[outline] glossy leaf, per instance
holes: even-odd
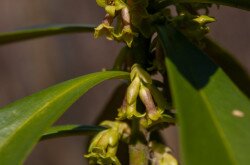
[[[248,0],[155,0],[151,2],[150,7],[151,10],[156,11],[164,8],[172,4],[181,3],[206,3],[222,5],[238,8],[246,10],[250,10],[250,1]]]
[[[63,114],[66,109],[76,101],[79,97],[85,93],[91,88],[104,81],[105,80],[113,78],[129,78],[129,74],[126,72],[109,71],[105,72],[102,72],[91,74],[67,81],[63,83],[54,86],[32,95],[24,98],[8,105],[0,109],[0,164],[9,165],[16,165],[21,164],[32,148],[42,135],[48,128],[51,125]]]
[[[246,68],[231,54],[226,50],[221,47],[215,42],[212,40],[208,38],[204,38],[202,41],[204,44],[204,50],[211,59],[221,67],[224,71],[245,94],[250,98],[250,86],[249,88],[250,80],[250,76]]]
[[[67,136],[82,135],[90,135],[95,134],[101,131],[105,130],[105,128],[104,127],[96,126],[78,125],[61,125],[59,126],[54,126],[50,128],[42,135],[41,140],[44,140],[54,138]]]
[[[175,2],[180,3],[193,3],[191,2],[200,3],[212,3],[222,5],[229,6],[237,8],[245,9],[246,10],[250,10],[250,1],[248,0],[174,0]]]
[[[192,44],[179,32],[168,25],[158,27],[158,31],[166,56],[166,66],[169,76],[170,86],[177,112],[178,123],[180,128],[180,135],[182,154],[182,160],[184,165],[220,165],[224,164],[229,165],[248,165],[250,161],[249,152],[250,154],[250,103],[248,98],[236,87],[222,70],[217,66],[200,50]]]
[[[89,32],[93,32],[95,27],[96,26],[91,25],[75,24],[65,24],[63,25],[52,25],[39,27],[33,28],[24,29],[11,32],[8,32],[0,33],[0,45],[24,40],[37,38],[42,37],[55,35],[69,33],[76,33]]]

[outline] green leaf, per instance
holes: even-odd
[[[124,78],[129,79],[129,74],[126,72],[110,71],[102,72],[91,74],[67,81],[63,83],[54,86],[22,99],[8,105],[0,109],[0,164],[9,165],[17,165],[22,164],[25,158],[42,135],[64,112],[69,106],[73,104],[76,100],[90,89],[105,80],[113,78]]]
[[[52,25],[26,29],[10,32],[8,32],[0,33],[0,45],[6,44],[10,43],[24,40],[37,38],[42,37],[55,35],[69,33],[76,33],[89,32],[93,32],[95,27],[96,26],[91,25],[75,24],[65,24],[63,25]]]
[[[248,0],[155,0],[151,2],[150,6],[150,10],[155,11],[162,9],[172,4],[181,3],[206,3],[222,5],[238,8],[246,10],[250,10],[250,1]]]
[[[180,3],[184,3],[182,2],[189,3],[193,3],[191,2],[200,3],[212,3],[222,5],[229,6],[242,9],[249,10],[250,10],[250,1],[248,0],[177,0],[174,2]]]
[[[250,161],[249,152],[250,154],[250,103],[247,97],[236,87],[222,70],[217,66],[200,50],[191,43],[179,32],[168,25],[166,26],[158,26],[158,31],[164,50],[166,57],[166,65],[169,76],[170,86],[173,97],[175,107],[177,111],[177,117],[180,128],[180,137],[182,153],[182,160],[185,165],[234,165],[248,165]]]
[[[250,90],[249,86],[250,82],[250,76],[246,68],[231,54],[226,50],[221,47],[215,42],[208,38],[204,38],[202,41],[204,44],[204,50],[214,62],[220,66],[224,71],[244,93],[249,97],[250,97]]]
[[[90,135],[95,134],[101,131],[105,130],[105,128],[104,127],[96,126],[78,125],[61,125],[59,126],[54,126],[50,128],[42,135],[41,140],[44,140],[54,138],[67,136],[80,135]]]

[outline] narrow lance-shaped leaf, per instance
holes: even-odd
[[[85,93],[91,88],[107,79],[116,78],[129,78],[129,74],[126,72],[109,71],[105,72],[102,72],[91,74],[67,81],[63,83],[54,86],[32,95],[10,104],[0,109],[0,164],[7,165],[17,165],[21,164],[32,148],[46,130],[63,114],[66,109],[76,101],[79,97]]]
[[[212,60],[219,65],[243,92],[249,97],[250,97],[250,87],[249,89],[250,81],[250,76],[246,68],[231,54],[227,51],[221,47],[215,42],[212,40],[208,38],[205,38],[201,41],[204,43],[204,47],[203,49]]]
[[[69,33],[73,33],[90,32],[94,31],[95,26],[91,25],[77,24],[64,24],[62,25],[54,25],[42,26],[33,28],[29,28],[15,31],[11,32],[6,32],[0,33],[0,45],[6,44],[10,43],[24,40],[37,38],[42,37],[55,35]]]
[[[60,125],[58,126],[54,126],[50,128],[42,135],[41,140],[44,140],[54,138],[67,136],[82,135],[90,135],[95,134],[101,131],[105,130],[105,128],[100,126],[96,126],[82,125]]]
[[[156,11],[162,9],[167,6],[172,5],[170,4],[183,3],[206,3],[222,5],[238,8],[246,10],[250,10],[250,1],[248,0],[153,0],[155,1],[151,1],[150,8],[151,10]]]
[[[246,10],[250,10],[250,1],[248,0],[173,0],[174,2],[179,3],[209,3],[223,5],[229,6],[237,8],[245,9]]]
[[[177,112],[178,123],[180,127],[180,135],[182,154],[182,160],[184,165],[223,165],[248,165],[250,161],[249,152],[250,154],[250,103],[247,97],[236,87],[222,70],[217,66],[200,50],[191,43],[179,32],[174,29],[169,25],[158,27],[158,31],[164,50],[166,57],[166,67],[168,72],[171,90]]]

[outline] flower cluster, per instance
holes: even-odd
[[[188,37],[194,40],[195,41],[200,41],[209,31],[209,27],[206,25],[209,23],[215,22],[216,21],[215,18],[205,15],[193,15],[187,12],[180,12],[178,16],[173,19],[173,23]]]
[[[97,134],[93,139],[89,147],[88,154],[84,156],[89,159],[89,164],[96,165],[96,164],[105,165],[107,164],[112,165],[119,165],[121,164],[117,157],[116,156],[117,151],[119,142],[121,139],[125,139],[129,136],[130,132],[130,128],[129,127],[126,123],[120,122],[114,121],[116,122],[110,121],[105,121],[100,124],[100,125],[106,127],[107,127],[107,129]]]
[[[95,29],[94,37],[96,38],[102,36],[106,36],[107,40],[112,40],[123,41],[130,47],[132,46],[133,38],[137,36],[137,35],[138,34],[133,32],[131,26],[131,22],[129,10],[127,4],[121,0],[96,0],[97,3],[100,7],[104,8],[107,13],[102,23],[96,28]],[[117,16],[117,26],[115,27],[112,26],[113,21]]]
[[[149,74],[144,70],[137,64],[136,64],[132,66],[132,70],[130,75],[131,81],[131,83],[128,88],[126,94],[123,104],[118,110],[118,120],[129,119],[134,118],[132,117],[142,118],[141,123],[145,128],[149,127],[156,122],[166,117],[163,113],[166,107],[166,102],[165,100],[158,90],[158,89],[153,87],[152,84],[152,80]],[[146,108],[146,112],[142,114],[137,111],[137,100],[138,96]],[[154,100],[157,100],[157,107],[155,104]]]

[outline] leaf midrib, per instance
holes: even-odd
[[[237,165],[237,161],[235,157],[232,155],[234,155],[233,150],[231,146],[226,137],[226,135],[223,129],[219,123],[216,116],[213,113],[213,109],[211,103],[210,104],[208,100],[209,100],[204,92],[204,91],[200,90],[202,91],[199,90],[198,92],[202,99],[204,103],[207,107],[208,113],[210,114],[211,118],[211,119],[215,119],[211,121],[215,121],[213,122],[216,129],[221,140],[221,141],[224,145],[224,148],[225,146],[227,152],[230,159],[233,163],[231,163]]]
[[[234,163],[231,163],[237,165],[237,162],[232,151],[233,150],[226,137],[226,135],[219,123],[216,116],[214,115],[212,106],[208,99],[204,90],[206,87],[205,85],[202,89],[198,90],[196,90],[198,94],[199,94],[203,101],[203,102],[207,108],[208,113],[209,113],[214,125],[222,143],[226,149],[228,155],[230,160]],[[190,74],[190,76],[196,83],[196,80],[193,75],[194,74]],[[191,70],[188,66],[189,73],[192,73],[192,68]],[[210,80],[208,82],[210,81],[210,84],[213,80],[211,77]],[[191,83],[190,85],[192,86]],[[208,84],[209,86],[209,83]]]
[[[7,140],[3,143],[2,144],[0,147],[1,148],[5,147],[6,145],[10,144],[11,141],[17,132],[19,132],[24,126],[28,125],[30,121],[32,121],[35,116],[36,116],[46,108],[50,106],[51,105],[51,101],[47,101],[49,102],[44,105],[44,106],[40,108],[27,119],[29,120],[25,120],[17,129],[14,130],[17,130],[12,133],[8,135],[10,136],[7,136],[11,138],[7,138]],[[73,85],[68,89],[66,90],[62,93],[55,97],[54,101],[57,100],[58,100],[64,95],[70,91],[76,88],[82,84],[82,80],[81,82],[79,82]],[[97,75],[90,75],[87,77],[91,78],[100,77]],[[103,81],[106,79],[101,80]],[[83,76],[82,78],[84,78]]]

